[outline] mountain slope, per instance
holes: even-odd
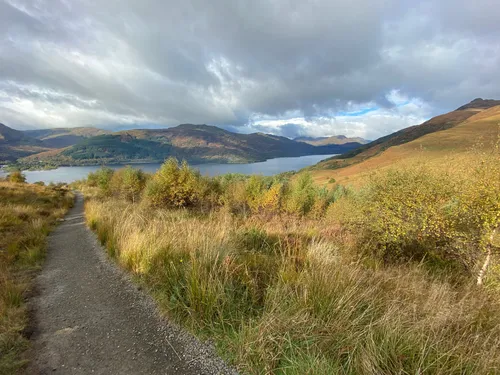
[[[44,151],[48,149],[43,142],[34,138],[27,136],[24,132],[13,129],[5,125],[0,123],[0,163],[5,162],[11,162],[21,157]]]
[[[319,169],[330,169],[341,168],[361,162],[377,155],[391,147],[407,143],[419,138],[427,134],[452,128],[485,109],[500,104],[500,101],[476,99],[468,104],[463,106],[456,110],[442,115],[437,116],[427,121],[422,124],[403,129],[399,131],[373,141],[354,150],[326,160],[316,167]]]
[[[456,157],[474,148],[485,151],[493,149],[498,140],[500,128],[500,101],[489,100],[480,103],[480,107],[477,99],[457,110],[444,115],[438,116],[418,126],[414,126],[389,135],[349,153],[323,161],[312,168],[315,179],[319,182],[325,183],[332,178],[346,183],[361,179],[374,170],[391,166],[397,163],[404,163],[419,159],[426,163],[432,163],[451,162],[445,158]]]
[[[87,138],[100,135],[109,134],[110,132],[93,127],[78,127],[74,128],[57,128],[33,130],[24,131],[24,133],[29,136],[43,141],[47,147],[56,148],[64,148],[78,143]]]
[[[359,137],[347,137],[343,135],[337,135],[339,136],[323,137],[298,137],[293,140],[306,143],[316,146],[333,145],[343,145],[351,143],[358,143],[360,146],[371,142]]]
[[[22,160],[26,164],[42,162],[57,165],[116,163],[161,161],[170,156],[186,160],[192,163],[205,163],[209,162],[224,163],[237,163],[263,161],[270,158],[341,153],[359,146],[359,144],[352,144],[315,146],[281,137],[262,133],[245,134],[233,133],[214,126],[184,124],[176,127],[164,129],[139,129],[95,136],[82,140],[77,144],[55,153],[51,152],[34,155]]]

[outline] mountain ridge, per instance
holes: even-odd
[[[107,134],[111,133],[111,132],[95,127],[81,127],[69,128],[55,128],[43,129],[27,130],[23,132],[29,136],[43,141],[46,146],[52,148],[62,148],[76,144],[82,140],[93,136]]]
[[[79,140],[76,144],[70,145],[57,151],[51,151],[29,156],[20,160],[20,164],[27,165],[31,168],[44,164],[56,165],[96,165],[104,163],[159,162],[170,156],[186,160],[192,163],[237,163],[256,162],[278,157],[290,157],[310,155],[324,155],[341,153],[359,147],[359,143],[347,143],[340,145],[332,145],[316,146],[301,142],[297,142],[286,137],[261,133],[244,134],[240,133],[234,133],[212,125],[182,124],[176,127],[157,129],[134,129],[96,135]],[[40,131],[36,134],[45,142],[51,138]]]

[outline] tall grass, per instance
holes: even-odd
[[[270,177],[231,175],[208,179],[171,159],[156,175],[148,177],[142,197],[133,204],[112,187],[113,176],[100,188],[94,183],[94,199],[88,199],[85,208],[88,225],[95,230],[111,256],[148,288],[167,315],[202,337],[214,340],[220,352],[244,373],[282,374],[486,374],[500,372],[500,317],[499,264],[493,251],[499,247],[495,230],[500,223],[500,165],[498,155],[464,155],[463,168],[453,170],[416,165],[411,168],[397,168],[377,174],[359,190],[337,186],[330,190],[314,186],[308,174]],[[476,276],[486,257],[490,263],[482,287],[475,285]]]
[[[33,274],[40,266],[43,260],[45,252],[45,239],[56,219],[63,216],[67,209],[72,203],[73,197],[67,190],[56,187],[47,187],[25,184],[23,178],[17,178],[9,181],[0,181],[0,374],[12,374],[23,365],[24,361],[21,357],[21,353],[27,346],[27,342],[22,333],[28,323],[27,311],[24,302],[24,294],[29,286]]]

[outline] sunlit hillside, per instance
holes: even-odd
[[[459,110],[434,118],[419,126],[399,131],[399,136],[425,130],[425,127],[436,127],[433,132],[428,133],[406,143],[391,145],[389,141],[368,147],[360,153],[351,157],[350,153],[324,161],[313,167],[311,171],[316,182],[321,184],[328,183],[333,179],[339,183],[359,185],[368,176],[376,170],[399,165],[422,161],[427,164],[434,164],[439,165],[446,163],[453,166],[453,160],[474,149],[485,151],[492,150],[498,143],[500,132],[500,105],[485,109],[471,109]],[[398,137],[392,137],[392,141]]]

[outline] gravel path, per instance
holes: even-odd
[[[236,373],[218,359],[211,348],[199,342],[190,335],[160,317],[152,300],[137,288],[124,273],[108,260],[103,249],[98,243],[93,233],[84,225],[83,198],[78,196],[75,205],[68,214],[65,220],[49,237],[48,254],[44,268],[35,282],[35,294],[30,302],[33,313],[34,331],[31,337],[33,344],[30,364],[26,370],[28,374],[192,374],[231,374]]]

